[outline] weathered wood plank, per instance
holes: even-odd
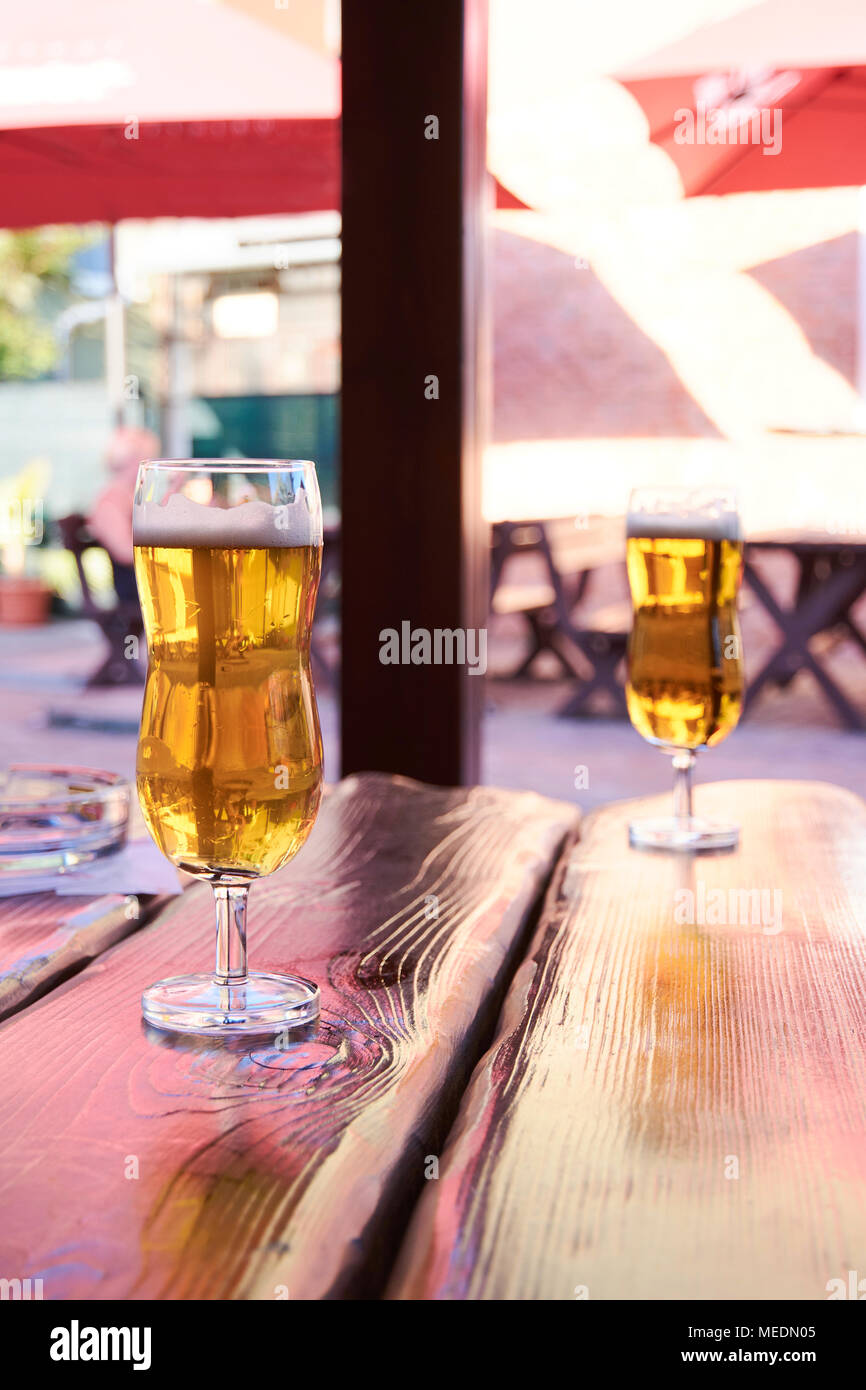
[[[0,898],[0,1019],[5,1018],[42,995],[147,921],[165,899],[152,895],[128,895],[114,894],[88,898],[58,897],[50,893]]]
[[[323,1013],[317,1032],[289,1046],[229,1047],[206,1039],[182,1040],[144,1030],[138,994],[152,979],[204,966],[213,948],[209,890],[195,886],[146,927],[44,1000],[0,1025],[0,1263],[11,1275],[43,1277],[45,1297],[271,1298],[344,1296],[380,1288],[424,1174],[424,1160],[455,1109],[467,1073],[485,1043],[530,915],[577,810],[530,794],[482,789],[447,791],[377,775],[348,778],[326,801],[304,854],[286,872],[254,886],[249,917],[253,966],[297,969],[322,985]]]
[[[738,853],[688,859],[628,850],[625,827],[635,804],[597,811],[554,880],[531,950],[511,985],[493,1044],[476,1069],[442,1159],[439,1181],[426,1184],[389,1287],[389,1297],[456,1299],[827,1299],[827,1283],[866,1266],[866,806],[848,792],[822,784],[750,782],[702,787],[697,808],[742,824]],[[725,891],[725,905],[705,895],[704,925],[681,922],[691,890],[698,919],[700,895]],[[728,900],[731,888],[782,893],[780,900]]]

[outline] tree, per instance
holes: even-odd
[[[76,228],[57,226],[15,231],[0,231],[0,379],[33,379],[50,372],[57,360],[58,351],[50,320],[45,313],[46,304],[69,291],[72,277],[72,259],[76,251],[91,241],[89,234]]]

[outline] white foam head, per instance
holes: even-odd
[[[650,541],[660,541],[667,538],[700,541],[742,541],[742,527],[739,514],[732,506],[713,506],[679,507],[675,510],[636,509],[629,513],[626,519],[626,537],[644,537]]]
[[[311,497],[305,488],[300,488],[291,504],[276,505],[257,499],[243,502],[227,508],[197,502],[181,493],[172,493],[162,502],[137,502],[133,514],[134,544],[169,548],[210,547],[241,549],[322,545],[322,517],[317,495]]]

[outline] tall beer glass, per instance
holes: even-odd
[[[157,846],[177,867],[212,884],[216,908],[216,963],[214,973],[184,975],[152,984],[142,995],[143,1016],[153,1025],[174,1031],[222,1035],[269,1033],[316,1018],[319,1006],[318,986],[298,976],[247,971],[246,898],[252,880],[277,870],[299,851],[314,824],[322,786],[322,745],[310,667],[311,628],[321,565],[322,513],[315,467],[311,462],[247,461],[145,462],[139,472],[133,512],[135,567],[148,647],[148,668],[137,757],[137,788],[144,817]]]
[[[738,724],[743,698],[743,661],[737,607],[742,565],[742,532],[735,497],[727,492],[679,488],[643,488],[631,493],[627,526],[627,566],[634,613],[628,653],[627,707],[632,724],[645,739],[672,755],[675,772],[674,808],[672,817],[635,821],[630,826],[630,842],[637,847],[687,851],[730,848],[738,842],[737,826],[710,822],[693,814],[691,780],[697,749],[717,745]]]

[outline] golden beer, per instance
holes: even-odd
[[[720,742],[738,723],[743,699],[743,662],[736,605],[742,565],[742,541],[722,535],[630,535],[627,541],[627,563],[634,615],[628,654],[627,704],[629,716],[636,730],[650,742],[672,748],[695,749]]]
[[[316,816],[322,785],[322,744],[310,670],[311,627],[321,563],[320,545],[229,546],[136,544],[135,566],[147,637],[149,660],[137,760],[137,783],[140,803],[151,834],[162,852],[182,870],[208,877],[218,873],[256,876],[273,872],[291,858],[306,840]]]

